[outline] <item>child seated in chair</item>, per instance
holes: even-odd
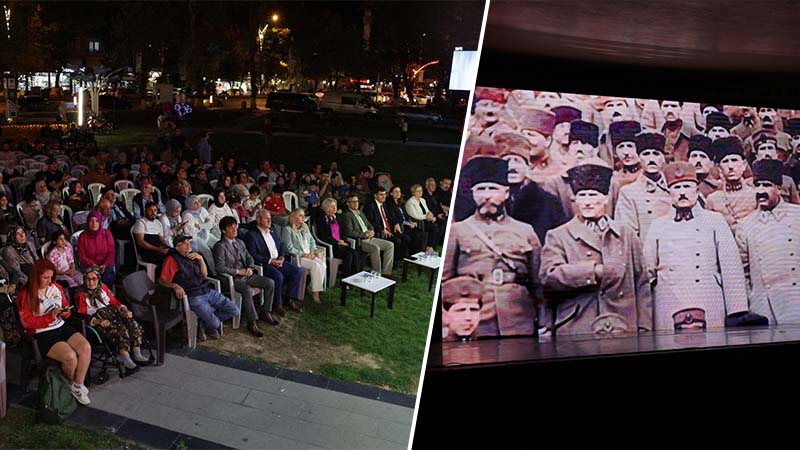
[[[132,312],[115,298],[107,286],[100,281],[100,274],[97,267],[87,269],[84,275],[84,284],[76,290],[75,299],[79,313],[91,317],[91,325],[100,328],[107,338],[118,350],[118,358],[130,371],[138,368],[137,363],[141,364],[150,361],[141,354],[142,336],[142,326],[135,321]],[[129,353],[132,348],[133,359]]]

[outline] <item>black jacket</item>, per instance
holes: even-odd
[[[363,209],[365,215],[372,225],[375,230],[376,236],[381,236],[384,229],[383,221],[377,204],[373,197],[370,199],[366,200]],[[388,201],[384,203],[384,212],[391,228],[393,228],[395,224],[402,223],[402,220],[398,221],[393,221],[389,213]],[[391,229],[388,231],[393,232],[393,230]]]

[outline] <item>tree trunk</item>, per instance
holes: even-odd
[[[60,88],[60,77],[62,73],[62,72],[61,68],[59,68],[56,73],[55,86],[56,88]]]

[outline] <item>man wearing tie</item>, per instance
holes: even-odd
[[[261,209],[256,216],[256,226],[244,238],[245,244],[255,263],[263,267],[265,276],[273,281],[276,287],[273,301],[275,313],[285,317],[286,312],[283,306],[283,286],[287,286],[290,297],[286,303],[288,308],[297,312],[302,312],[302,308],[292,299],[300,295],[299,290],[304,271],[298,266],[285,260],[283,247],[277,233],[271,227],[271,213],[265,209]]]
[[[344,236],[357,240],[359,249],[363,252],[368,254],[370,258],[372,268],[384,275],[390,275],[393,267],[394,251],[394,244],[390,241],[375,237],[375,232],[374,228],[365,215],[359,208],[359,203],[358,196],[353,195],[347,198],[347,211],[341,216]],[[384,252],[381,258],[381,251]]]
[[[387,193],[383,187],[378,187],[374,195],[374,201],[368,201],[364,207],[364,214],[368,219],[378,236],[393,243],[396,249],[395,258],[399,261],[408,256],[408,250],[412,239],[410,235],[403,233],[401,222],[392,222],[387,214],[385,202],[386,201]]]
[[[264,298],[271,298],[275,290],[275,284],[271,279],[254,273],[255,262],[242,241],[237,238],[237,222],[233,216],[222,217],[219,227],[223,238],[213,246],[213,252],[217,273],[226,274],[233,276],[235,289],[242,295],[242,312],[247,324],[247,330],[256,337],[262,337],[263,333],[257,327],[256,320],[259,316],[254,305],[251,288],[258,288],[264,290]],[[270,324],[277,326],[278,322],[273,319],[269,310],[262,306],[261,317]]]

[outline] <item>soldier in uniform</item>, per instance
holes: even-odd
[[[485,88],[476,88],[474,104],[474,111],[473,116],[470,121],[470,131],[478,135],[482,135],[489,128],[498,123],[500,119],[502,111],[506,102],[506,97],[503,89]]]
[[[706,136],[698,134],[689,139],[689,158],[688,162],[695,167],[696,174],[698,181],[698,190],[699,196],[698,201],[701,206],[705,207],[705,202],[708,196],[719,188],[719,181],[711,175],[712,170],[715,164],[709,155],[709,147],[712,139]]]
[[[731,129],[731,133],[739,137],[743,142],[749,138],[758,127],[757,115],[754,108],[750,107],[741,107],[742,117],[741,122],[739,123]]]
[[[777,121],[781,120],[776,109],[771,107],[756,107],[756,111],[760,125],[757,129],[753,129],[753,133],[744,142],[744,154],[747,159],[754,151],[754,140],[758,138],[757,133],[761,131],[767,132],[772,134],[776,137],[779,147],[786,149],[789,148],[791,139],[787,133],[780,131],[777,127]]]
[[[720,112],[711,112],[706,117],[705,135],[713,141],[722,137],[727,137],[731,135],[730,131],[733,125],[731,123],[727,115]]]
[[[785,173],[792,177],[796,184],[800,181],[800,119],[795,118],[788,120],[784,130],[790,137],[790,145],[788,149],[788,154],[785,165]]]
[[[447,257],[444,262],[443,279],[464,275],[470,275],[477,278],[484,286],[480,322],[475,336],[497,336],[530,335],[535,334],[540,297],[536,293],[539,288],[538,273],[541,250],[540,242],[531,226],[511,218],[507,215],[504,204],[508,197],[508,165],[503,159],[490,157],[475,157],[468,164],[473,197],[477,207],[474,215],[460,222],[452,223],[448,244]]]
[[[549,157],[548,149],[552,141],[552,136],[555,124],[555,115],[548,111],[537,109],[520,110],[517,122],[520,134],[527,138],[530,144],[530,152],[529,156],[530,166],[527,176],[533,181],[541,182],[560,173],[562,169],[562,165]]]
[[[688,137],[684,130],[684,121],[682,120],[683,102],[664,100],[660,102],[660,108],[665,121],[664,125],[660,129],[665,138],[664,152],[667,161],[687,161],[688,157]]]
[[[785,153],[785,149],[779,148],[777,139],[773,134],[763,133],[753,141],[754,148],[756,157],[756,161],[768,159],[780,160],[779,156],[779,152]],[[783,175],[783,182],[779,185],[781,197],[787,202],[795,204],[800,204],[800,196],[796,185],[793,179],[787,175]]]
[[[594,108],[598,111],[601,119],[604,130],[600,135],[599,140],[598,156],[602,159],[606,161],[609,166],[613,166],[613,149],[609,148],[610,144],[608,134],[608,129],[612,123],[621,121],[638,120],[637,113],[636,108],[629,99],[621,97],[614,97],[603,96],[596,98],[593,102]]]
[[[702,209],[697,203],[697,180],[695,168],[687,162],[674,162],[665,167],[665,174],[670,191],[671,212],[653,221],[644,243],[644,253],[648,275],[653,288],[653,303],[655,330],[675,330],[688,328],[725,327],[727,315],[735,317],[742,313],[746,313],[748,308],[744,274],[734,238],[723,217],[719,213]]]
[[[572,217],[574,214],[572,200],[573,194],[568,181],[568,169],[582,162],[597,158],[599,129],[596,125],[588,122],[580,121],[576,121],[571,124],[569,139],[570,143],[568,148],[567,159],[567,165],[563,167],[559,175],[549,178],[542,183],[542,188],[557,197],[562,206],[565,217]]]
[[[663,150],[665,139],[662,134],[645,132],[636,136],[636,146],[643,169],[636,181],[621,188],[618,200],[614,208],[614,219],[618,222],[629,226],[644,240],[650,225],[654,219],[669,212],[670,204],[670,198],[667,186],[662,171],[665,161],[665,156]]]
[[[443,311],[442,318],[443,328],[447,330],[447,334],[442,337],[444,341],[470,340],[474,335],[480,321],[480,311],[483,305],[481,298],[483,294],[483,286],[476,278],[469,276],[460,276],[444,281],[441,286]]]
[[[619,192],[622,187],[635,181],[642,172],[642,168],[636,147],[636,135],[641,132],[641,125],[635,121],[622,121],[612,123],[609,127],[609,135],[615,158],[615,169],[611,182],[611,199],[610,203],[611,207],[611,213],[612,217],[614,213],[614,208],[619,196]]]
[[[542,253],[542,263],[539,277],[542,281],[547,303],[555,308],[555,323],[549,328],[563,334],[632,332],[652,329],[652,306],[649,282],[644,267],[641,241],[633,230],[610,219],[606,213],[612,172],[611,168],[584,163],[569,170],[569,180],[574,193],[578,212],[571,221],[547,233]]]
[[[569,136],[571,123],[581,119],[581,111],[571,106],[558,106],[551,109],[551,111],[555,116],[555,124],[552,136],[552,141],[549,147],[549,155],[550,159],[561,166],[565,166],[567,162],[567,154],[569,146]]]
[[[737,230],[736,237],[745,271],[750,287],[750,308],[752,312],[767,317],[770,324],[800,323],[800,287],[798,277],[800,270],[800,206],[789,204],[781,198],[779,186],[782,181],[782,164],[776,160],[760,160],[753,164],[755,194],[759,208],[744,219]]]
[[[737,136],[728,137],[720,138],[710,144],[709,149],[712,158],[719,166],[722,179],[720,189],[709,195],[704,208],[721,213],[733,231],[739,222],[757,208],[754,189],[744,178],[744,174],[747,167],[741,142]]]

